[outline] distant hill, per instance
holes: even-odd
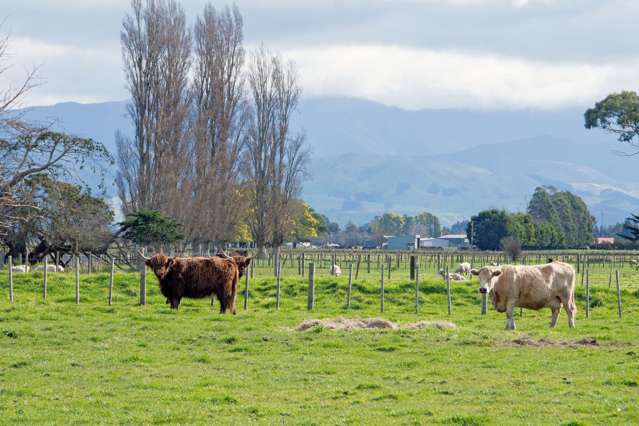
[[[361,223],[384,211],[392,210],[407,214],[425,210],[438,214],[447,224],[488,207],[523,210],[535,186],[546,184],[574,191],[584,197],[599,222],[602,211],[605,224],[622,221],[630,212],[639,210],[639,178],[636,158],[621,157],[611,152],[617,147],[613,137],[596,131],[586,131],[583,127],[582,111],[574,109],[551,111],[430,110],[408,111],[363,100],[342,98],[308,98],[301,102],[296,127],[305,129],[312,154],[309,179],[304,186],[303,195],[316,209],[341,223],[349,221]],[[56,121],[56,125],[70,132],[100,140],[115,153],[115,130],[131,135],[131,126],[126,116],[126,102],[91,104],[64,103],[51,106],[29,108],[27,118],[45,123]]]

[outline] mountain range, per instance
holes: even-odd
[[[612,136],[599,131],[584,130],[582,109],[564,109],[549,111],[527,110],[405,110],[359,99],[339,98],[304,98],[295,121],[296,128],[305,132],[311,155],[308,176],[304,183],[302,197],[317,210],[342,224],[351,221],[358,224],[386,211],[412,214],[426,210],[439,216],[445,224],[466,218],[484,208],[495,207],[515,211],[523,210],[536,185],[550,185],[575,192],[584,198],[598,222],[608,224],[620,222],[631,213],[639,210],[639,176],[636,172],[637,158],[618,155],[615,150],[621,148]],[[71,133],[100,140],[115,154],[115,131],[131,135],[132,129],[126,115],[126,101],[92,104],[66,103],[32,108],[25,111],[27,119],[43,123],[54,122],[54,126]]]

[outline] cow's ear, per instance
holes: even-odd
[[[479,275],[479,271],[476,269],[471,269],[471,271],[470,271],[472,275],[477,275],[475,276]]]
[[[502,274],[502,271],[499,269],[498,269],[494,271],[493,270],[492,275],[496,277],[497,276],[498,276]]]
[[[245,266],[248,267],[251,261],[252,257],[246,257],[245,260]]]

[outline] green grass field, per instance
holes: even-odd
[[[208,300],[185,300],[177,313],[168,308],[158,291],[156,278],[149,274],[148,306],[138,307],[138,273],[117,273],[113,306],[106,304],[108,273],[81,275],[81,305],[75,305],[73,273],[49,274],[48,300],[42,304],[42,273],[15,274],[15,305],[8,303],[7,273],[0,273],[0,424],[50,424],[157,423],[180,424],[558,424],[639,424],[639,275],[628,267],[622,271],[624,319],[617,319],[616,290],[608,288],[608,269],[591,269],[591,318],[584,319],[584,287],[577,287],[577,329],[568,329],[564,311],[555,330],[548,329],[550,311],[525,311],[514,332],[505,331],[505,315],[489,309],[488,315],[481,317],[478,282],[453,284],[453,313],[447,316],[445,283],[432,272],[422,272],[420,315],[414,314],[414,285],[402,269],[386,285],[386,313],[379,313],[379,280],[376,271],[354,282],[352,310],[345,310],[347,277],[329,278],[323,270],[317,280],[315,311],[306,311],[306,279],[291,275],[282,280],[282,308],[276,312],[274,281],[263,268],[251,282],[249,310],[244,312],[240,295],[238,316],[220,315]],[[402,323],[425,319],[453,320],[459,329],[333,331],[319,328],[301,332],[294,329],[303,319],[340,317],[382,317]],[[600,346],[520,346],[511,342],[523,336],[556,340],[594,338]]]

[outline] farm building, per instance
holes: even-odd
[[[611,245],[615,244],[615,238],[613,237],[597,237],[595,238],[594,239],[594,244],[597,246],[604,246]]]
[[[466,248],[470,246],[469,241],[466,234],[450,234],[448,235],[443,235],[438,238],[439,239],[448,241],[450,247],[459,248]]]
[[[419,236],[404,235],[398,236],[385,236],[386,241],[383,245],[383,249],[394,251],[407,250],[411,250],[415,248],[416,242]]]
[[[440,238],[419,238],[419,248],[442,248],[442,249],[446,248],[451,247],[450,243],[448,240]]]

